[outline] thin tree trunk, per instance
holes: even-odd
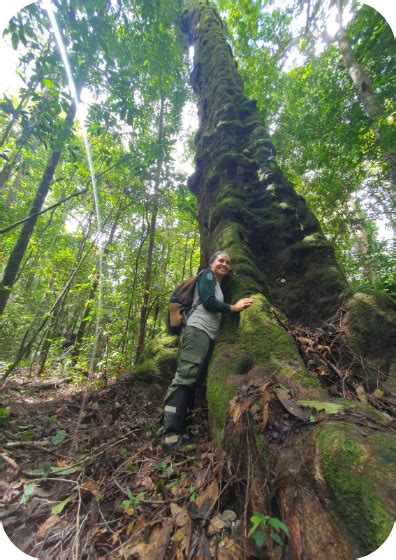
[[[68,133],[72,126],[76,112],[76,107],[73,101],[66,116],[63,129],[63,142],[61,146],[52,151],[30,210],[29,216],[37,215],[24,224],[18,239],[11,253],[5,268],[3,279],[0,285],[0,315],[3,313],[10,295],[10,292],[14,284],[23,258],[36,224],[38,218],[37,214],[41,211],[62,152],[65,136]]]
[[[100,280],[100,272],[97,266],[93,279],[93,280],[87,301],[85,303],[84,311],[77,331],[72,354],[72,365],[75,366],[79,356],[87,325],[88,325],[88,318],[92,310]],[[124,208],[120,205],[118,209],[105,247],[103,251],[103,262],[104,264],[109,251],[110,247],[113,242],[115,233],[118,226]]]
[[[19,147],[12,161],[6,163],[0,172],[0,190],[5,187],[7,183],[10,178],[12,173],[21,159],[22,155],[22,151],[23,147],[27,144],[29,138],[26,137],[24,145]]]
[[[138,272],[139,265],[141,253],[145,242],[147,238],[149,230],[149,225],[145,230],[143,225],[142,235],[137,252],[135,262],[132,287],[131,293],[129,301],[128,308],[126,323],[124,333],[121,344],[121,353],[124,353],[126,344],[128,338],[133,310],[135,301],[135,292],[137,284]]]
[[[346,68],[355,86],[359,98],[372,122],[372,128],[375,134],[378,144],[381,148],[383,157],[389,168],[391,184],[391,193],[394,207],[395,203],[396,183],[396,147],[394,142],[393,149],[383,149],[382,144],[381,130],[378,122],[384,115],[384,109],[379,102],[374,90],[369,76],[359,63],[355,56],[347,34],[342,24],[342,3],[338,0],[338,17],[340,27],[335,37],[343,60]],[[396,232],[396,223],[393,216],[391,222]]]
[[[163,158],[163,147],[162,149],[164,122],[164,114],[165,96],[161,91],[159,118],[158,123],[158,135],[157,142],[160,150],[160,154],[157,161],[157,166],[152,203],[152,209],[150,225],[149,244],[148,244],[146,268],[143,289],[143,298],[140,315],[140,325],[135,360],[136,361],[144,348],[144,344],[148,314],[152,271],[152,261],[158,209],[159,199],[159,190],[162,170]]]
[[[193,246],[190,254],[189,265],[189,276],[192,277],[193,275],[193,270],[192,263],[196,245],[197,237],[198,237],[197,233],[197,229],[195,229],[194,233]]]
[[[58,306],[63,300],[64,295],[69,289],[76,275],[80,269],[84,261],[91,251],[94,245],[94,242],[92,242],[80,259],[74,270],[70,276],[64,287],[49,311],[44,316],[41,322],[26,344],[20,347],[19,351],[13,363],[8,366],[2,378],[4,380],[13,372],[20,362],[23,357],[30,351],[38,336],[44,329],[50,317],[52,317]]]
[[[93,304],[95,299],[95,295],[98,287],[99,279],[99,274],[97,270],[96,270],[92,284],[89,292],[88,297],[85,303],[84,311],[77,331],[74,346],[72,353],[72,366],[76,365],[78,358],[80,354],[82,342],[84,338],[85,332],[88,322],[88,318],[92,310]]]
[[[184,280],[186,270],[186,266],[188,250],[188,243],[190,238],[190,234],[188,233],[186,238],[184,250],[183,262],[182,273],[182,277],[181,282],[185,281]]]

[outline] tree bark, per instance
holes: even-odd
[[[189,181],[189,187],[198,198],[202,256],[201,267],[206,266],[211,251],[226,249],[231,253],[234,274],[223,283],[227,302],[249,294],[253,296],[254,304],[241,313],[228,315],[221,329],[208,371],[207,390],[210,428],[215,444],[227,450],[236,475],[234,493],[246,520],[255,512],[281,518],[289,526],[290,536],[282,557],[311,560],[346,559],[366,555],[382,544],[392,528],[396,497],[390,490],[395,484],[395,456],[388,456],[396,441],[387,419],[373,409],[354,400],[333,399],[313,372],[307,369],[293,340],[285,329],[286,317],[312,328],[324,324],[347,301],[350,328],[355,328],[359,305],[365,305],[383,318],[378,326],[390,345],[391,319],[388,325],[374,295],[372,302],[353,296],[336,260],[333,250],[322,234],[320,226],[303,199],[283,176],[275,161],[275,149],[264,129],[254,101],[247,99],[226,39],[224,25],[212,5],[203,0],[197,0],[183,14],[181,25],[194,49],[194,67],[191,77],[194,91],[197,95],[200,125],[196,138],[196,171]],[[299,424],[290,410],[286,388],[294,405],[298,401],[338,404],[343,411],[339,416],[324,414],[311,423],[303,414]],[[260,558],[281,557],[269,537],[260,552],[249,541],[245,553]],[[380,338],[370,324],[370,333],[377,343]],[[357,423],[364,417],[364,438]],[[386,455],[390,463],[382,463]]]
[[[265,292],[289,317],[311,324],[318,324],[332,315],[350,292],[347,282],[339,267],[332,248],[323,236],[319,223],[304,201],[284,177],[275,161],[275,149],[264,129],[254,101],[247,98],[233,58],[223,32],[223,25],[215,15],[203,14],[204,4],[190,17],[189,33],[195,49],[194,68],[191,78],[194,91],[198,94],[198,107],[200,127],[195,139],[196,151],[196,171],[189,181],[189,187],[199,200],[199,223],[202,249],[201,266],[205,266],[212,250],[228,246],[232,251],[235,284],[242,275],[244,291]]]
[[[38,214],[41,210],[46,197],[57,166],[61,155],[66,134],[69,132],[72,126],[76,112],[76,107],[73,101],[65,118],[62,136],[58,146],[51,153],[30,210],[29,214],[32,218],[24,224],[15,246],[12,250],[5,268],[2,282],[0,284],[0,315],[2,314],[6,306],[20,266],[34,229],[38,218]]]

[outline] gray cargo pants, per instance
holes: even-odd
[[[203,331],[194,327],[186,326],[183,330],[181,337],[176,373],[169,387],[164,400],[164,434],[183,433],[185,428],[185,421],[187,410],[192,406],[194,399],[195,389],[203,382],[211,352],[213,344],[209,336]]]

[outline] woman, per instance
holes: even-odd
[[[167,450],[178,450],[189,442],[185,433],[187,411],[193,407],[195,392],[200,382],[212,350],[214,340],[218,332],[222,313],[239,312],[250,306],[252,302],[252,298],[242,298],[232,305],[225,303],[221,287],[221,281],[230,272],[231,262],[229,254],[225,251],[218,251],[210,258],[210,268],[203,271],[199,276],[195,288],[192,306],[192,311],[189,315],[182,333],[176,373],[172,382],[168,389],[164,402],[164,432],[163,447]]]

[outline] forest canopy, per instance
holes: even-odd
[[[395,43],[391,28],[377,11],[354,0],[217,0],[56,0],[30,4],[9,21],[3,39],[17,61],[18,86],[4,92],[0,101],[0,260],[0,342],[2,447],[0,454],[5,511],[0,512],[11,539],[24,551],[56,558],[189,558],[347,560],[373,552],[389,536],[395,514],[396,311],[391,246],[396,175]],[[205,333],[207,356],[195,348],[200,323],[185,329],[177,363],[178,339],[165,331],[166,305],[175,286],[207,267],[210,255],[219,250],[224,263],[203,274],[208,292],[225,295],[214,344]],[[177,366],[176,385],[186,394],[187,383],[177,381],[185,341],[192,345],[184,369],[196,376],[198,407],[188,395],[190,450],[166,446],[166,413],[181,417],[179,402],[161,402]],[[169,437],[183,444],[184,426]]]

